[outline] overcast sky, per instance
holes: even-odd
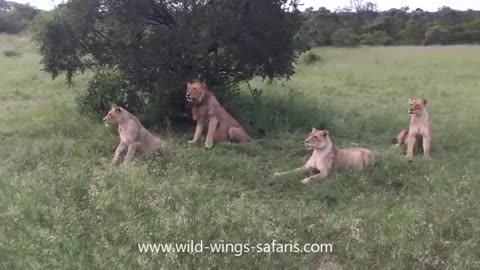
[[[379,10],[387,10],[391,8],[399,8],[404,6],[408,6],[412,9],[421,8],[425,10],[434,11],[443,6],[448,6],[452,8],[462,10],[471,9],[480,10],[480,0],[371,0],[371,2],[377,3]],[[331,10],[335,10],[336,8],[345,6],[349,4],[350,0],[301,0],[304,4],[303,9],[310,7],[319,8],[317,7],[324,6]],[[63,0],[12,0],[21,3],[30,3],[31,5],[41,9],[47,10],[53,8],[58,3]]]

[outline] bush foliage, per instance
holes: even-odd
[[[316,63],[322,60],[322,57],[313,51],[309,51],[304,55],[302,60],[303,63],[308,65]]]

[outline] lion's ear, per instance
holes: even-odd
[[[122,112],[121,111],[120,107],[115,104],[112,104],[112,109],[113,109],[118,112]]]
[[[427,99],[423,98],[422,101],[426,106],[427,103]]]
[[[328,130],[324,130],[324,134],[323,132],[324,137],[327,137],[329,135],[329,131]]]
[[[204,85],[204,88],[207,84],[207,82],[205,78],[204,77],[200,77],[200,79],[199,79],[203,87]]]
[[[314,127],[313,126],[311,133],[312,131],[312,133],[317,131],[318,130]]]

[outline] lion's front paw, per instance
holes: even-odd
[[[191,144],[195,144],[199,141],[193,140],[188,140],[188,143]]]
[[[213,143],[209,142],[206,142],[205,144],[205,148],[210,149],[213,147]]]
[[[303,185],[307,185],[311,183],[311,179],[310,178],[306,178],[301,181],[301,182]]]

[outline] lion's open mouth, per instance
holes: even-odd
[[[192,102],[193,100],[193,99],[190,94],[187,93],[186,95],[186,99],[188,102]]]

